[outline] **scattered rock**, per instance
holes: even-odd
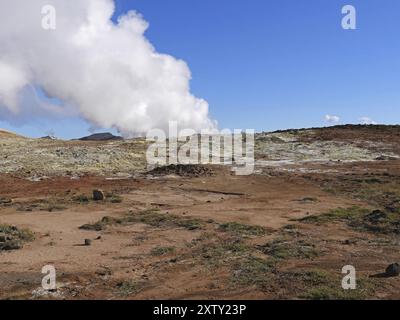
[[[309,197],[304,197],[306,198],[299,199],[298,202],[307,203],[313,203],[318,202],[318,199],[317,198]]]
[[[5,205],[10,204],[12,203],[12,199],[6,198],[0,198],[0,205]]]
[[[400,275],[400,265],[398,263],[394,263],[390,265],[386,268],[386,276],[391,277],[396,277]]]
[[[375,210],[369,214],[365,217],[365,220],[371,223],[376,224],[380,223],[385,221],[388,217],[386,213],[380,210]]]
[[[400,200],[398,199],[392,199],[388,201],[388,202],[385,206],[385,211],[392,213],[395,213],[399,211],[400,207]]]
[[[388,205],[390,206],[385,206],[385,210],[389,211],[387,212],[396,213],[398,211],[398,207],[392,206]]]
[[[102,269],[100,269],[95,272],[97,276],[98,275],[103,277],[110,276],[112,275],[112,270],[107,267],[102,267]]]
[[[84,243],[86,247],[87,246],[90,246],[92,243],[91,239],[85,239]]]
[[[96,201],[103,201],[105,198],[104,192],[101,190],[93,190],[93,200]]]
[[[346,239],[343,243],[346,245],[353,245],[357,243],[357,241],[353,239]]]
[[[47,290],[41,287],[38,288],[32,291],[32,298],[35,299],[51,298],[54,299],[63,299],[64,297],[64,295],[62,291],[58,288],[55,290]]]

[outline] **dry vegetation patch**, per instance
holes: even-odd
[[[379,210],[370,210],[358,207],[352,207],[348,208],[338,208],[320,215],[309,216],[299,220],[304,223],[324,224],[339,221],[345,222],[350,227],[358,231],[365,231],[384,234],[400,234],[400,216],[398,213],[386,212]]]
[[[24,243],[32,241],[35,239],[34,233],[28,229],[20,229],[14,226],[8,225],[0,225],[0,251],[4,250],[5,251],[18,249],[22,248]]]
[[[179,227],[184,228],[188,230],[194,230],[201,229],[204,224],[204,221],[194,218],[185,217],[181,217],[174,215],[166,213],[162,213],[156,210],[145,210],[147,211],[134,212],[130,212],[126,215],[120,218],[104,217],[99,221],[92,224],[86,224],[80,227],[80,229],[87,230],[91,230],[100,231],[105,229],[111,225],[128,225],[132,224],[141,223],[146,224],[150,226],[159,228],[166,227]]]

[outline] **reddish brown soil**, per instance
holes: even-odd
[[[14,200],[11,205],[0,207],[0,224],[8,224],[32,230],[37,238],[19,250],[0,252],[0,298],[32,298],[32,291],[40,287],[42,266],[52,264],[57,269],[57,280],[61,296],[45,296],[41,298],[88,299],[273,299],[301,298],[303,293],[311,288],[294,273],[319,269],[339,277],[336,284],[340,292],[340,274],[343,266],[350,264],[355,266],[360,276],[366,277],[383,271],[388,264],[400,260],[396,236],[356,231],[341,222],[318,225],[304,224],[295,219],[320,214],[339,207],[359,206],[373,210],[376,206],[365,200],[358,200],[352,194],[344,192],[333,193],[325,190],[326,181],[346,182],[342,177],[349,174],[362,175],[367,172],[374,175],[390,172],[396,179],[400,174],[399,161],[366,163],[335,164],[336,173],[301,174],[277,172],[267,176],[259,175],[241,177],[232,175],[226,169],[216,168],[214,176],[188,178],[168,176],[164,177],[111,180],[101,177],[88,176],[77,180],[66,178],[53,178],[37,182],[6,175],[0,176],[0,195]],[[226,259],[217,259],[215,264],[208,264],[213,258],[201,253],[211,246],[225,241],[234,241],[238,237],[251,249],[251,258],[269,259],[268,255],[257,251],[256,247],[283,236],[292,241],[293,245],[305,241],[311,242],[318,254],[310,258],[291,256],[277,262],[271,272],[257,273],[261,280],[256,283],[234,283],[235,271],[230,270],[237,260],[228,260],[236,253],[226,252]],[[88,231],[80,229],[82,225],[99,221],[105,216],[120,218],[130,211],[138,212],[156,208],[160,214],[171,214],[183,219],[197,218],[204,222],[203,228],[192,230],[177,226],[157,226],[141,223],[113,225],[101,231]],[[380,279],[372,281],[373,289],[365,298],[399,298],[400,278]],[[263,226],[266,234],[245,237],[220,231],[218,226],[227,222],[235,222],[252,226]],[[78,203],[72,200],[74,196],[82,194],[90,195],[93,189],[99,189],[122,196],[122,203],[100,202]],[[39,210],[23,211],[20,205],[40,201],[55,201],[65,206],[63,210],[47,211]],[[173,247],[174,251],[159,256],[151,253],[156,247]],[[295,225],[295,231],[288,233],[283,228],[288,225]],[[83,246],[84,239],[92,239],[92,246]],[[318,169],[317,165],[309,164],[310,168]],[[303,199],[318,199],[311,202]]]

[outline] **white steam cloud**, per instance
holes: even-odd
[[[376,122],[370,118],[368,117],[364,117],[366,116],[359,118],[360,123],[364,125],[375,125],[378,123]]]
[[[115,128],[127,136],[142,134],[153,128],[168,129],[168,121],[177,121],[182,128],[192,128],[196,130],[214,128],[217,123],[209,118],[207,102],[192,95],[189,86],[191,74],[186,63],[169,55],[158,53],[144,36],[148,23],[137,13],[133,11],[119,18],[118,23],[114,24],[111,20],[114,10],[114,0],[0,0],[0,119],[10,121],[51,115],[62,116],[76,112],[91,123],[95,127],[104,127]],[[56,30],[43,30],[42,25],[42,8],[46,5],[54,6],[56,10]],[[44,92],[49,97],[63,101],[61,105],[52,103],[39,92]]]
[[[329,123],[338,123],[340,122],[340,118],[339,116],[331,115],[325,115],[325,121]]]

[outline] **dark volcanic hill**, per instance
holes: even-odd
[[[83,141],[112,141],[123,140],[123,138],[119,136],[116,136],[110,133],[97,133],[89,136],[78,139],[78,140]]]

